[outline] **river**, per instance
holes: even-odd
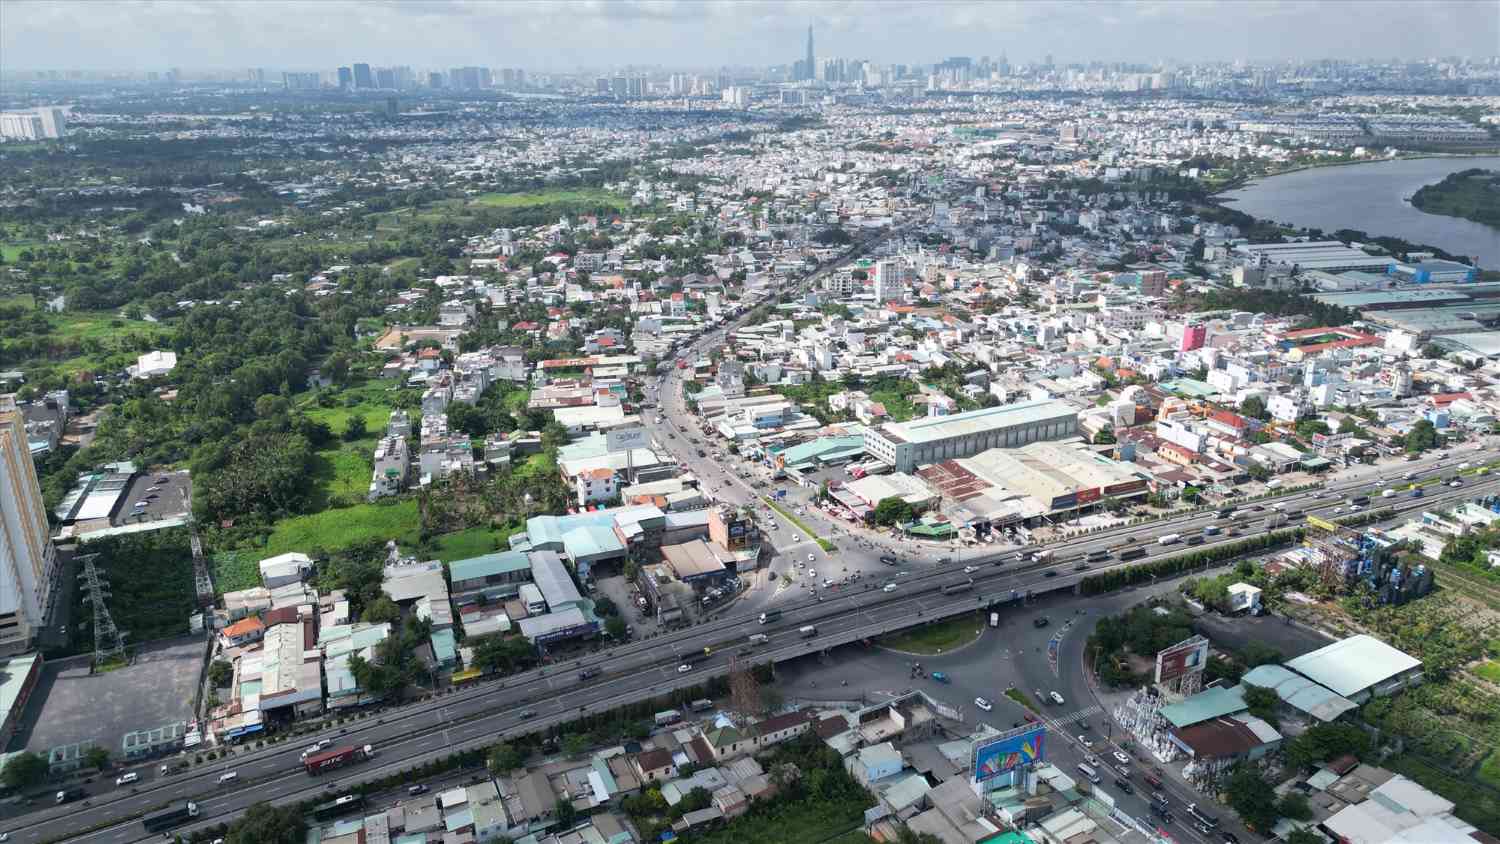
[[[1425,213],[1405,201],[1424,185],[1437,183],[1453,172],[1474,168],[1500,169],[1500,157],[1483,157],[1407,159],[1315,168],[1264,178],[1245,187],[1221,195],[1229,207],[1258,218],[1305,227],[1315,227],[1329,233],[1342,228],[1361,230],[1372,236],[1394,236],[1416,244],[1429,244],[1459,256],[1476,256],[1483,267],[1500,267],[1500,230],[1460,218]]]

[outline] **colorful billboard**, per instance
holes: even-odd
[[[1171,681],[1190,673],[1204,670],[1208,655],[1209,641],[1201,636],[1196,636],[1158,652],[1156,660],[1155,683],[1161,683]]]
[[[1099,500],[1101,496],[1101,489],[1097,488],[1081,489],[1076,492],[1076,501],[1078,505],[1082,505],[1092,503]]]
[[[975,780],[982,782],[1021,766],[1041,762],[1044,758],[1044,739],[1046,727],[1036,723],[975,744],[972,753],[972,769]]]

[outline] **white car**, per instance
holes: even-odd
[[[1131,759],[1124,753],[1116,750],[1112,755],[1122,766],[1129,766]]]
[[[814,554],[810,553],[809,553],[807,557],[808,561],[810,562],[814,562],[816,558]]]
[[[807,571],[807,575],[809,578],[816,579],[816,570],[809,568]]]
[[[1065,698],[1056,691],[1051,691],[1049,694],[1053,702],[1057,705],[1061,705],[1065,704]]]
[[[984,711],[990,711],[993,709],[993,705],[986,699],[982,697],[976,697],[974,700],[974,705]]]
[[[680,664],[677,670],[679,674],[689,673],[692,669],[691,664]]]
[[[794,534],[791,539],[791,541],[795,543],[800,541],[800,535],[798,535]]]
[[[121,786],[138,781],[139,777],[139,774],[135,772],[127,772],[116,778],[116,785]]]
[[[1093,742],[1086,736],[1080,734],[1077,738],[1080,743],[1087,749],[1093,749]]]
[[[972,566],[965,566],[963,570],[964,574],[972,574],[977,572],[979,568]]]
[[[888,593],[896,591],[897,587],[895,583],[888,583],[884,585],[882,592]]]

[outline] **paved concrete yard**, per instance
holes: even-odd
[[[132,665],[91,677],[83,659],[44,665],[37,687],[9,750],[29,749],[40,753],[56,746],[80,742],[96,743],[119,757],[123,734],[192,718],[191,705],[204,654],[203,639],[194,636],[144,645]]]

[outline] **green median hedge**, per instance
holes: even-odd
[[[1299,541],[1303,535],[1303,529],[1299,527],[1261,534],[1232,543],[1162,558],[1138,564],[1116,568],[1084,578],[1079,584],[1083,595],[1096,595],[1151,581],[1153,577],[1168,577],[1215,563],[1223,562],[1247,553]]]

